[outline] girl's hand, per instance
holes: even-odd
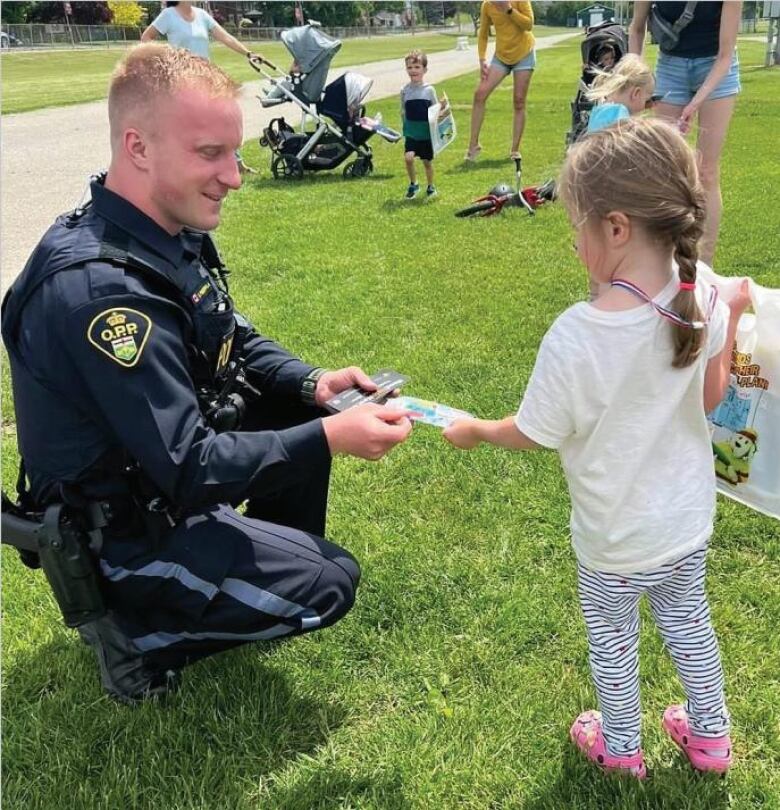
[[[691,101],[683,110],[677,123],[680,131],[684,136],[690,131],[694,118],[698,112],[699,104]]]
[[[469,450],[478,446],[481,442],[476,429],[476,420],[472,419],[458,419],[443,431],[443,437],[454,446],[460,449]]]
[[[480,77],[482,81],[486,80],[489,72],[489,66],[487,60],[480,60]]]
[[[738,319],[751,303],[749,280],[744,277],[736,293],[727,303],[731,313],[731,318]]]

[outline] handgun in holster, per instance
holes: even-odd
[[[47,507],[43,513],[30,513],[15,504],[2,493],[2,542],[18,549],[23,562],[30,568],[42,568],[67,626],[74,628],[104,616],[106,609],[100,589],[95,555],[101,539],[101,522],[89,524],[96,527],[88,531],[73,508],[61,503],[55,503]]]

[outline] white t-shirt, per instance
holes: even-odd
[[[192,7],[194,18],[192,22],[188,22],[177,12],[175,7],[170,7],[163,10],[155,19],[152,24],[156,30],[167,38],[168,43],[175,47],[187,49],[197,56],[209,59],[209,33],[218,23],[204,10],[196,7]]]
[[[620,573],[646,572],[703,546],[711,534],[715,503],[715,480],[712,449],[703,404],[703,384],[707,361],[723,349],[729,315],[727,306],[718,299],[705,333],[705,347],[697,361],[684,369],[673,369],[672,323],[646,304],[625,311],[607,312],[583,301],[564,312],[545,335],[526,391],[515,420],[517,428],[536,443],[559,451],[572,500],[571,528],[573,547],[580,563],[593,570]],[[654,301],[667,307],[678,290],[677,274]],[[708,309],[710,287],[700,279],[695,292],[703,313]]]

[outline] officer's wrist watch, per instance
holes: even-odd
[[[324,368],[316,367],[305,376],[302,382],[301,389],[301,398],[304,404],[311,405],[316,405],[315,397],[318,380],[328,371]]]

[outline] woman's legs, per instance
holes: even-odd
[[[719,178],[719,162],[737,96],[729,96],[720,99],[705,101],[699,110],[697,146],[701,181],[704,188],[706,200],[706,216],[699,254],[704,262],[711,266],[715,250],[720,222],[722,206]],[[683,106],[664,103],[658,103],[654,109],[656,115],[672,123],[679,119]]]
[[[718,234],[722,208],[719,171],[720,157],[735,105],[736,95],[705,101],[699,110],[697,148],[699,155],[699,168],[701,181],[706,195],[706,219],[704,225],[704,231],[700,245],[700,257],[707,265],[712,265]]]
[[[531,69],[513,72],[514,89],[513,87],[513,102],[514,108],[513,131],[511,153],[519,153],[520,144],[525,124],[525,113],[527,96],[533,72]]]
[[[486,78],[481,80],[474,94],[471,119],[471,132],[468,152],[472,153],[477,150],[479,143],[479,136],[485,113],[486,100],[507,74],[504,69],[491,65]]]

